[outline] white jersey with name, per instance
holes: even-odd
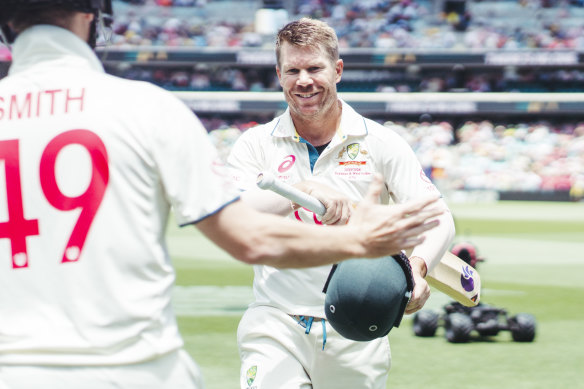
[[[106,74],[98,59],[86,43],[65,29],[45,25],[29,28],[18,37],[13,47],[14,60],[7,78],[0,80],[0,292],[0,364],[109,365],[132,363],[151,359],[181,347],[182,343],[171,306],[171,290],[175,276],[164,239],[170,209],[181,226],[194,223],[210,215],[238,197],[238,192],[222,169],[217,154],[200,122],[185,105],[169,93],[151,84],[120,79]]]
[[[321,154],[298,135],[288,110],[269,123],[252,128],[243,133],[233,147],[228,162],[241,189],[246,190],[254,187],[258,172],[271,171],[279,180],[292,184],[305,180],[312,180],[329,185],[357,202],[363,198],[375,172],[383,174],[386,189],[382,195],[381,203],[400,203],[432,193],[439,192],[426,176],[412,149],[402,137],[390,129],[360,115],[343,101],[341,123],[336,134]],[[326,266],[303,269],[277,269],[267,265],[254,266],[254,304],[276,306],[290,314],[324,317],[324,295],[322,291],[331,267]],[[300,209],[289,216],[308,223],[319,223],[318,217],[308,210]]]

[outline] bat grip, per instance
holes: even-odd
[[[288,184],[278,180],[274,175],[268,172],[263,172],[258,175],[256,182],[261,189],[271,190],[309,210],[320,216],[324,215],[326,212],[325,206],[316,198]]]

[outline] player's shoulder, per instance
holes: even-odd
[[[258,124],[244,131],[242,135],[243,139],[250,139],[265,138],[270,136],[274,131],[277,127],[281,117],[277,117],[266,123]]]
[[[394,142],[400,143],[405,142],[405,140],[400,133],[396,129],[396,128],[390,125],[387,122],[382,124],[371,119],[366,118],[364,119],[367,130],[367,136],[377,141],[385,143],[396,143]]]
[[[400,142],[400,135],[383,124],[364,116],[359,113],[347,103],[343,101],[343,120],[347,126],[356,131],[355,134],[362,134],[370,141],[371,141],[383,144],[388,143]]]

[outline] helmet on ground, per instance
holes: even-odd
[[[476,247],[472,244],[468,242],[462,242],[454,245],[451,250],[451,253],[457,256],[472,267],[476,268],[478,263],[484,260],[483,258],[478,256],[478,251]]]
[[[60,7],[80,12],[93,13],[97,15],[101,14],[105,16],[104,24],[108,24],[111,20],[111,15],[113,15],[112,0],[2,0],[2,6],[0,9],[0,27],[9,44],[14,40],[15,36],[7,24],[17,13],[24,12],[33,12],[36,10],[41,10],[53,7]],[[95,40],[96,33],[95,29],[97,24],[94,22],[91,40]]]
[[[333,269],[325,286],[325,315],[332,327],[341,335],[346,338],[357,341],[367,341],[386,336],[393,327],[398,327],[403,316],[406,306],[410,299],[414,284],[409,261],[405,255],[398,255],[372,259],[352,259],[337,264]]]

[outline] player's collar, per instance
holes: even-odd
[[[367,134],[367,129],[363,117],[357,113],[354,109],[341,99],[340,99],[342,106],[341,123],[336,135],[340,141],[346,140],[348,136],[362,136]],[[285,112],[279,117],[275,121],[274,127],[271,134],[276,137],[289,137],[298,142],[301,140],[295,128],[290,114],[290,110],[288,107]]]
[[[34,66],[40,63],[50,61],[53,66],[74,67],[89,67],[96,71],[104,72],[103,66],[87,43],[82,40],[73,33],[63,28],[49,25],[37,25],[27,29],[18,36],[12,48],[13,54],[13,62],[8,73],[10,74],[21,71]]]

